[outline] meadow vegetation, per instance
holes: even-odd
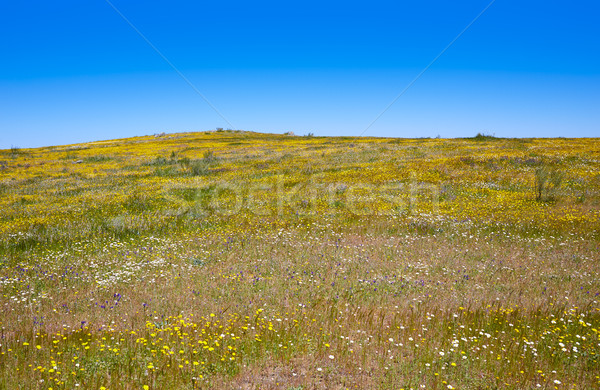
[[[322,389],[588,389],[600,387],[600,144],[597,139],[502,139],[484,135],[463,139],[411,139],[293,136],[222,130],[215,132],[171,134],[31,149],[0,150],[0,388],[61,389]]]

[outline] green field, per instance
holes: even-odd
[[[600,141],[596,139],[503,139],[485,136],[463,139],[423,139],[302,137],[233,131],[217,131],[141,137],[44,148],[0,150],[0,389],[437,389],[600,389]]]

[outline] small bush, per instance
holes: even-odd
[[[204,161],[200,160],[195,160],[190,165],[190,174],[193,176],[201,176],[206,175],[210,172],[207,165]]]
[[[556,199],[563,179],[563,174],[557,170],[543,165],[535,170],[535,192],[537,201],[552,201]]]
[[[18,147],[14,146],[12,146],[10,150],[10,153],[11,157],[15,158],[16,157],[20,154],[20,149]]]
[[[173,165],[177,162],[175,160],[164,158],[166,157],[158,156],[153,160],[147,163],[147,165],[156,166],[160,166]]]
[[[205,151],[203,155],[203,158],[205,162],[211,162],[215,160],[216,160],[216,158],[214,154],[214,152],[209,150],[210,151]]]
[[[474,138],[473,136],[473,140],[478,141],[488,141],[497,140],[497,138],[493,135],[486,134],[482,133],[477,133],[477,134]]]
[[[154,175],[160,177],[175,177],[180,175],[180,174],[176,167],[170,166],[162,168],[156,167],[154,171]]]
[[[61,158],[64,160],[78,160],[79,158],[79,157],[76,153],[69,151]]]
[[[186,157],[179,159],[178,162],[181,166],[185,168],[189,167],[191,160],[187,157]]]
[[[108,161],[112,160],[112,157],[103,155],[95,155],[97,156],[93,156],[85,157],[83,160],[86,162],[101,162]]]

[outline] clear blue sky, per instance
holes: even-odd
[[[379,114],[487,5],[490,1],[376,1],[257,1],[253,2],[141,1],[112,0],[113,4],[145,35],[238,130],[358,136]],[[0,148],[54,145],[165,132],[196,131],[231,127],[137,34],[105,0],[60,1],[1,2],[0,13]],[[507,137],[566,136],[600,136],[600,4],[594,0],[577,2],[497,0],[368,130],[364,135],[408,137],[449,137],[474,136],[478,131]]]

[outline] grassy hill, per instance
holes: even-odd
[[[60,388],[128,389],[281,388],[286,389],[335,388],[594,388],[599,385],[600,309],[600,142],[596,139],[504,139],[482,136],[466,139],[420,139],[305,137],[230,131],[159,135],[54,147],[0,150],[0,303],[1,307],[0,388]]]

